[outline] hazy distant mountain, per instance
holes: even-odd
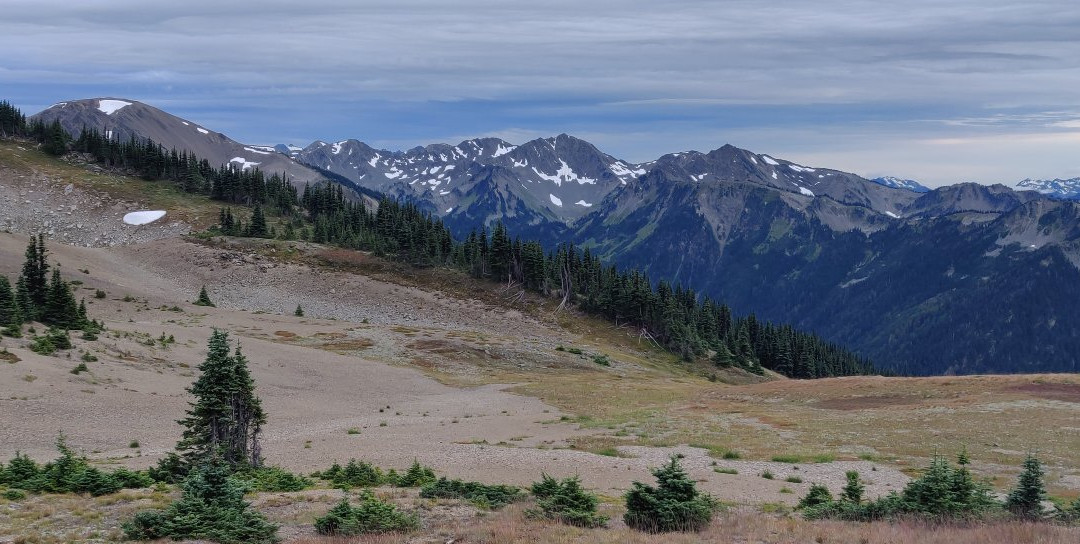
[[[47,123],[58,120],[69,133],[77,136],[84,127],[95,129],[114,139],[126,140],[132,137],[152,139],[167,149],[187,150],[216,166],[231,164],[241,168],[257,167],[268,173],[286,173],[294,183],[302,184],[323,178],[320,174],[275,151],[274,148],[241,144],[222,134],[138,101],[113,98],[92,98],[58,103],[33,116]]]
[[[892,188],[906,189],[914,192],[921,193],[929,192],[931,190],[914,180],[898,178],[899,177],[887,176],[870,179],[874,182]]]
[[[1023,190],[1032,190],[1056,198],[1072,200],[1080,200],[1080,177],[1067,179],[1040,180],[1026,179],[1016,183],[1016,187]]]

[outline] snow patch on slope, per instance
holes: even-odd
[[[110,100],[99,100],[98,109],[107,115],[111,115],[124,107],[131,105],[133,103],[120,100]]]
[[[249,161],[242,157],[235,157],[229,160],[230,163],[235,163],[240,166],[242,170],[245,170],[252,167],[257,166],[261,163]]]
[[[557,206],[562,207],[562,200],[552,194],[549,194],[550,201]]]

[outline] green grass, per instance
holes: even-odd
[[[733,468],[719,467],[714,468],[714,472],[722,474],[730,474],[734,475],[739,473],[737,470]]]
[[[774,455],[771,459],[773,462],[794,464],[802,461],[801,457],[797,455],[787,454],[781,455]]]

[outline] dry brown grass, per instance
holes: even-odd
[[[540,544],[688,544],[701,542],[771,544],[800,544],[804,543],[837,544],[861,543],[870,544],[1073,544],[1080,539],[1080,528],[1028,522],[998,522],[981,525],[932,525],[920,522],[874,523],[852,523],[828,521],[809,522],[798,518],[748,512],[736,512],[718,515],[707,529],[699,533],[672,533],[657,535],[644,533],[627,528],[616,518],[608,529],[582,529],[545,521],[528,519],[519,505],[494,514],[462,520],[443,527],[425,527],[421,534],[404,534],[374,535],[354,538],[302,537],[291,542],[298,544],[384,544],[408,542],[457,542],[475,544],[533,543]]]

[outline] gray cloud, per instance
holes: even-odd
[[[85,2],[34,0],[6,4],[1,39],[0,84],[34,89],[49,101],[75,97],[46,95],[44,89],[80,82],[133,90],[160,106],[183,103],[190,107],[290,107],[302,112],[311,104],[458,101],[573,101],[573,107],[622,110],[611,115],[633,116],[643,106],[652,114],[630,133],[673,132],[682,125],[656,121],[674,109],[740,105],[814,108],[820,105],[850,106],[862,116],[900,123],[925,120],[929,111],[939,123],[922,123],[917,129],[855,118],[842,132],[876,131],[904,138],[947,137],[961,126],[972,136],[992,136],[1019,124],[994,120],[996,115],[1037,115],[1039,111],[1080,111],[1076,89],[1080,87],[1080,5],[1075,0],[1013,1],[987,0],[917,0],[901,3],[853,0],[609,2],[389,1],[228,2],[201,0],[173,3],[120,0]],[[616,142],[627,129],[595,126],[593,132]],[[688,126],[701,141],[695,148],[724,142],[703,141],[717,132]],[[1044,124],[1057,132],[1076,129],[1060,117]],[[481,131],[538,130],[516,123]],[[728,139],[747,133],[746,129],[718,131]],[[462,133],[440,125],[430,135]],[[798,124],[787,127],[792,134],[808,128]],[[775,126],[784,120],[772,117],[762,121]]]

